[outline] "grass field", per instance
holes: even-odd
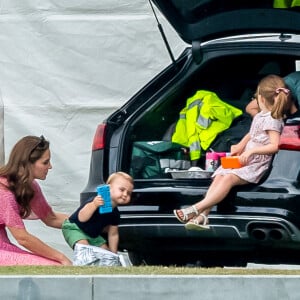
[[[300,270],[296,270],[266,269],[267,268],[259,269],[229,268],[201,268],[197,267],[193,268],[183,267],[169,267],[151,266],[129,267],[98,267],[90,266],[80,267],[76,266],[72,267],[42,266],[10,266],[4,267],[0,267],[0,275],[53,275],[300,275]]]

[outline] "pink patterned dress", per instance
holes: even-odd
[[[19,207],[12,192],[8,190],[0,184],[0,266],[19,265],[61,265],[58,262],[36,255],[22,249],[10,242],[6,230],[6,226],[17,228],[25,228],[24,223],[19,214]],[[34,181],[33,186],[35,193],[34,198],[31,203],[32,212],[28,219],[40,219],[46,217],[52,210],[42,193],[40,187],[36,181]],[[0,177],[0,182],[5,185],[7,184],[6,178]]]
[[[247,150],[255,147],[269,144],[269,137],[267,133],[268,130],[272,130],[281,133],[283,128],[284,124],[283,120],[279,120],[272,118],[270,111],[266,113],[260,112],[253,119],[250,130],[250,139],[247,144],[245,149]],[[229,173],[234,174],[246,181],[252,183],[258,183],[259,181],[268,169],[271,163],[272,155],[252,155],[249,159],[248,164],[238,169],[224,169],[220,166],[214,173],[212,176],[213,177],[219,174],[224,175]]]

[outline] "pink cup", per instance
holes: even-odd
[[[216,170],[219,164],[219,154],[218,156],[217,152],[207,152],[206,155],[206,162],[205,167],[206,171],[213,172]]]

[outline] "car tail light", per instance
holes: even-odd
[[[105,146],[105,142],[106,124],[104,123],[100,124],[99,124],[95,133],[93,141],[92,149],[93,151],[103,149]]]

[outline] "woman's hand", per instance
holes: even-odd
[[[64,213],[62,213],[51,211],[46,217],[41,219],[46,225],[51,227],[61,229],[63,221],[64,222],[67,218],[68,220],[68,215]]]
[[[28,250],[34,254],[37,255],[44,257],[62,264],[63,265],[72,265],[72,263],[64,254],[57,250],[49,246],[37,237],[31,234],[24,228],[8,227],[8,228],[12,235],[18,243],[20,245]]]
[[[63,256],[60,262],[60,263],[65,266],[69,266],[73,265],[72,261],[67,257],[64,255]]]

